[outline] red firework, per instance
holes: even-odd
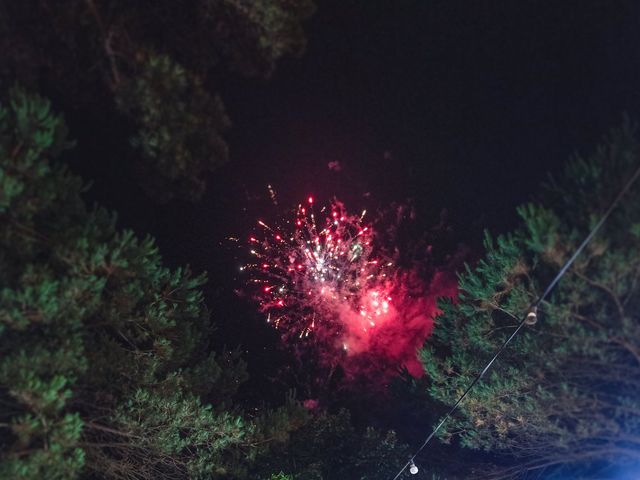
[[[344,349],[350,348],[344,332],[356,329],[365,335],[382,323],[392,307],[390,279],[393,275],[393,263],[375,251],[373,227],[364,221],[366,210],[359,215],[349,214],[342,203],[335,200],[315,213],[313,197],[309,197],[306,205],[300,204],[290,218],[270,225],[259,219],[259,232],[249,239],[251,254],[254,260],[240,268],[249,274],[249,283],[253,288],[253,294],[268,322],[288,336],[307,337],[319,328],[339,336]]]

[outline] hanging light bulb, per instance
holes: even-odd
[[[528,312],[525,320],[525,324],[529,325],[533,325],[538,322],[537,321],[537,306],[533,306]]]
[[[419,471],[419,469],[415,464],[413,460],[411,460],[409,470],[412,475],[416,475]]]

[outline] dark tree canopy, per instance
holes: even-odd
[[[497,477],[558,466],[636,462],[640,461],[640,332],[638,280],[640,276],[640,185],[636,184],[546,301],[539,312],[539,321],[519,335],[465,402],[440,437],[447,442],[456,436],[465,447],[508,454],[516,466],[495,472]],[[635,129],[627,124],[615,132],[588,158],[577,156],[568,163],[562,176],[550,179],[540,190],[539,201],[518,208],[523,226],[512,233],[494,238],[486,234],[486,258],[460,275],[458,302],[443,301],[435,332],[422,351],[422,359],[430,381],[429,394],[437,401],[452,404],[514,328],[523,313],[578,246],[638,166],[639,146],[635,138]]]
[[[70,0],[59,1],[31,0],[16,2],[2,0],[0,4],[0,49],[4,52],[0,64],[0,79],[10,85],[16,80],[53,97],[66,107],[96,113],[115,123],[125,122],[133,150],[130,154],[145,190],[158,201],[167,201],[175,196],[195,200],[201,197],[206,186],[206,175],[228,161],[228,148],[223,136],[231,125],[223,104],[217,93],[214,78],[223,74],[232,74],[268,78],[274,70],[276,62],[285,55],[300,55],[306,44],[301,22],[314,12],[312,0],[212,0],[166,1]]]
[[[115,216],[102,209],[87,209],[80,197],[84,182],[67,170],[57,157],[69,144],[61,117],[52,113],[47,101],[14,89],[8,102],[3,102],[0,111],[0,331],[0,409],[1,449],[6,455],[0,469],[2,478],[72,478],[83,469],[99,471],[106,477],[125,478],[136,469],[142,478],[153,477],[153,472],[189,471],[195,474],[224,470],[223,452],[245,440],[252,430],[243,420],[223,408],[245,376],[243,365],[233,353],[217,356],[207,348],[211,325],[199,288],[206,278],[192,275],[188,269],[169,270],[164,266],[151,238],[139,239],[132,232],[115,230]],[[216,406],[206,405],[195,392],[199,392]],[[198,455],[187,453],[197,445]]]

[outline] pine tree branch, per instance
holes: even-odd
[[[623,337],[617,336],[615,337],[610,337],[611,341],[621,346],[627,351],[632,354],[632,355],[640,366],[640,349],[635,346]]]
[[[114,34],[113,30],[106,31],[104,24],[96,6],[94,0],[84,0],[88,8],[95,20],[103,43],[105,53],[109,62],[112,76],[112,83],[111,87],[114,88],[120,84],[121,80],[115,57],[116,55],[112,45]]]
[[[628,293],[625,299],[623,301],[621,305],[626,306],[630,299],[633,297],[633,293],[634,293],[637,286],[638,280],[640,277],[640,263],[638,263],[635,268],[635,273]]]
[[[621,322],[625,319],[625,311],[623,306],[620,300],[613,290],[605,285],[595,281],[578,271],[573,271],[578,277],[586,282],[590,285],[601,290],[607,294],[617,308],[619,318]]]
[[[130,432],[126,432],[108,427],[104,425],[98,424],[91,421],[84,421],[84,426],[94,430],[100,431],[126,437],[133,438],[141,439],[141,437]]]

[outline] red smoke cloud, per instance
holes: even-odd
[[[258,221],[258,231],[249,238],[251,261],[241,268],[248,273],[248,283],[267,321],[281,332],[282,340],[298,353],[299,360],[307,370],[314,364],[331,377],[339,366],[347,379],[382,385],[404,368],[416,378],[425,374],[416,353],[432,332],[438,297],[456,297],[457,283],[452,267],[434,268],[431,249],[424,240],[424,232],[416,234],[411,226],[416,214],[409,205],[394,205],[381,214],[374,223],[364,221],[366,210],[359,215],[349,214],[343,204],[336,200],[327,206],[316,206],[312,196],[299,205],[291,216],[270,222]]]
[[[398,372],[399,368],[405,367],[411,375],[417,378],[424,374],[423,368],[418,358],[417,353],[433,330],[433,319],[438,314],[437,297],[455,297],[457,293],[457,284],[455,276],[449,272],[442,271],[436,273],[428,284],[414,272],[399,273],[387,288],[391,299],[389,308],[384,316],[379,317],[375,327],[364,331],[358,313],[347,307],[340,312],[341,322],[344,326],[343,341],[346,346],[345,355],[341,363],[348,377],[364,375],[373,379],[387,380]]]

